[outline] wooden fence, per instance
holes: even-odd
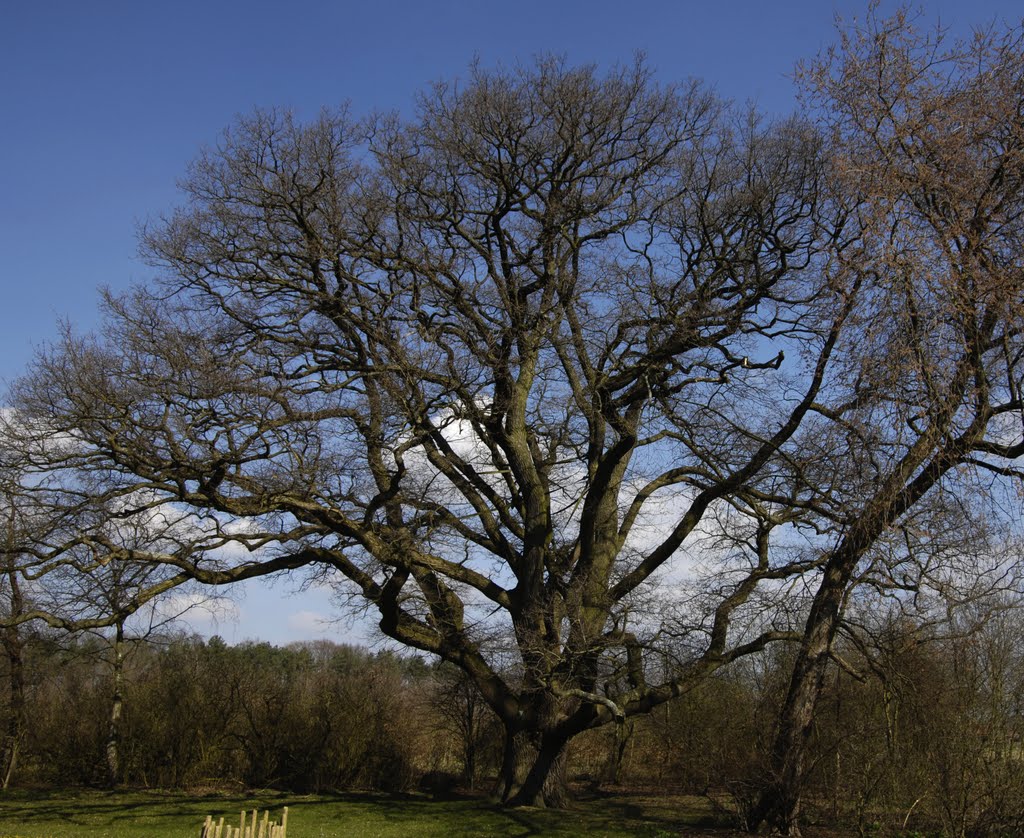
[[[207,816],[199,838],[287,838],[288,807],[284,807],[280,824],[269,819],[269,810],[265,811],[261,820],[257,809],[252,809],[250,821],[245,811],[240,812],[239,826],[235,826],[225,823],[223,816],[215,824],[213,816]]]

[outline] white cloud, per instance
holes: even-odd
[[[232,600],[223,596],[215,596],[199,590],[189,592],[173,592],[157,600],[152,609],[155,618],[159,621],[185,625],[193,630],[204,634],[217,629],[222,622],[236,623],[241,618],[241,610],[238,604]]]
[[[83,441],[80,435],[66,431],[60,431],[36,418],[31,418],[11,407],[2,407],[0,411],[0,441],[34,458],[54,457],[59,459],[84,451]]]
[[[287,617],[287,625],[290,631],[306,636],[322,636],[331,631],[331,620],[318,612],[307,610],[302,610],[291,614]]]

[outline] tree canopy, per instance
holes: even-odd
[[[507,731],[502,796],[519,802],[556,802],[559,754],[575,733],[664,703],[713,670],[779,639],[802,640],[771,796],[785,800],[802,767],[783,755],[798,752],[845,602],[857,582],[914,591],[964,586],[966,564],[1006,571],[1007,539],[981,536],[988,501],[1010,502],[995,483],[1015,478],[1021,440],[1021,53],[1017,39],[992,37],[944,53],[901,18],[849,36],[836,55],[806,70],[811,119],[768,120],[718,99],[700,83],[660,86],[641,62],[605,73],[550,58],[509,70],[472,69],[464,80],[425,91],[411,119],[327,111],[307,123],[282,110],[242,117],[194,161],[182,183],[186,203],[142,230],[142,249],[160,277],[123,295],[108,294],[102,334],[70,335],[44,354],[17,388],[7,430],[21,494],[77,523],[40,536],[23,549],[40,569],[82,549],[101,562],[159,563],[175,569],[160,585],[187,579],[216,584],[307,567],[376,609],[383,634],[462,667]],[[83,512],[101,508],[118,516],[159,515],[175,522],[151,545],[122,544]]]

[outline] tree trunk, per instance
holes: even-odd
[[[464,682],[465,692],[464,712],[461,724],[463,739],[464,778],[470,790],[474,790],[477,771],[477,753],[480,733],[479,729],[482,724],[480,716],[480,707],[482,703],[479,694],[474,685]]]
[[[514,806],[528,806],[558,808],[565,808],[570,801],[566,772],[566,755],[565,746],[567,741],[565,737],[547,734],[542,736],[540,746],[536,750],[532,765],[519,789],[508,802]]]
[[[525,731],[512,729],[506,725],[502,762],[494,796],[503,803],[508,803],[517,792],[525,779],[528,769],[528,757],[530,749],[528,741],[528,735]]]
[[[779,726],[771,755],[770,774],[750,815],[748,828],[754,832],[764,825],[773,835],[800,836],[799,819],[807,749],[817,703],[822,691],[832,643],[839,621],[845,586],[846,576],[839,567],[829,567],[826,573],[809,615],[803,641],[796,660],[786,700],[781,713]]]
[[[23,642],[20,628],[15,624],[4,629],[2,635],[2,643],[8,664],[9,705],[7,722],[2,751],[0,755],[0,788],[7,789],[16,768],[24,725],[25,711],[25,692]],[[17,574],[12,570],[7,573],[10,587],[10,614],[15,615],[22,613],[24,605]]]
[[[568,805],[570,798],[567,781],[565,746],[568,740],[564,735],[543,734],[539,736],[540,745],[535,745],[539,735],[520,730],[513,733],[507,731],[501,772],[495,794],[503,803],[512,806],[527,806],[563,808]]]
[[[474,741],[466,744],[464,751],[464,778],[469,790],[473,790],[475,785],[476,769],[476,745]]]
[[[632,718],[614,725],[614,737],[606,773],[607,780],[617,786],[621,781],[622,769],[626,751],[634,732],[634,721]]]
[[[7,789],[16,768],[24,724],[25,706],[25,694],[23,648],[18,627],[10,627],[4,631],[3,645],[7,656],[9,676],[9,699],[8,716],[2,753],[0,753],[0,788]]]
[[[123,710],[123,670],[124,666],[123,633],[123,623],[117,623],[113,650],[112,673],[112,682],[113,692],[111,701],[108,734],[106,745],[107,784],[113,789],[120,784],[122,771],[120,749],[121,721]]]

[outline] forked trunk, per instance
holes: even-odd
[[[509,805],[559,808],[565,808],[570,800],[566,772],[566,738],[546,735],[541,738],[540,747],[536,749],[532,765],[522,785],[509,801]]]
[[[507,733],[501,773],[495,795],[504,803],[511,806],[528,806],[558,808],[566,808],[570,799],[566,771],[566,736],[538,735],[518,730],[515,734]],[[539,745],[532,744],[539,738]]]

